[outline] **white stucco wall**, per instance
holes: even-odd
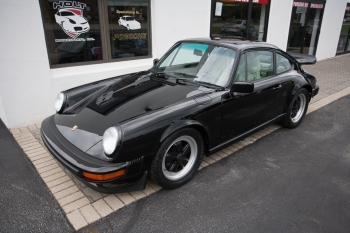
[[[152,26],[153,30],[152,34],[153,40],[153,52],[155,58],[158,58],[164,54],[176,41],[188,38],[209,37],[210,31],[211,0],[152,0]]]
[[[38,0],[26,0],[20,1],[0,0],[0,14],[2,18],[0,22],[0,29],[3,33],[0,40],[0,47],[2,54],[0,61],[0,101],[0,117],[9,128],[17,127],[35,123],[54,113],[54,99],[58,92],[83,84],[110,77],[147,69],[153,65],[153,58],[139,60],[72,67],[68,68],[50,69],[46,49],[46,45]],[[160,57],[173,44],[178,40],[186,38],[209,36],[210,26],[210,0],[176,0],[151,0],[152,28],[152,45],[153,57]],[[191,20],[187,19],[191,14]],[[30,25],[25,24],[30,21]]]
[[[13,1],[7,0],[0,0],[0,13],[1,17],[0,24],[1,37],[0,46],[1,55],[0,62],[0,93],[7,122],[8,127],[24,125],[40,121],[42,117],[49,114],[52,108],[48,100],[50,95],[50,73],[42,23],[38,0]]]
[[[345,11],[347,3],[347,0],[328,0],[326,3],[323,16],[320,35],[319,38],[316,54],[317,59],[319,60],[335,56],[339,39],[339,37],[343,21]]]
[[[291,15],[293,4],[293,0],[271,0],[269,20],[268,27],[267,38],[267,42],[273,44],[277,46],[282,50],[286,51],[288,39]]]

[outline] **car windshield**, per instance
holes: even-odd
[[[125,20],[128,21],[133,21],[135,19],[132,17],[125,17]]]
[[[184,42],[173,47],[171,51],[166,54],[155,67],[153,71],[160,72],[164,72],[164,73],[174,77],[204,84],[205,83],[223,87],[227,86],[236,56],[236,51],[223,47],[212,45],[197,43],[186,43]]]
[[[67,11],[62,11],[61,14],[61,16],[73,16],[75,15],[71,12]]]

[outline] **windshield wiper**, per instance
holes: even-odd
[[[166,72],[169,73],[181,76],[186,77],[192,78],[196,78],[196,76],[195,75],[191,75],[186,73],[178,72]]]
[[[210,88],[214,87],[218,90],[224,90],[225,88],[221,86],[207,82],[199,81],[195,80],[194,82],[196,83],[203,84],[201,85],[208,87],[212,87]]]

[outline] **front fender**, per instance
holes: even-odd
[[[206,134],[204,139],[207,138],[208,132],[207,128],[203,126],[200,122],[196,121],[197,120],[185,119],[187,120],[182,120],[172,123],[164,132],[160,140],[160,144],[161,143],[170,135],[176,131],[182,128],[194,126],[197,128],[200,128],[202,132],[200,132],[201,134],[204,133]]]

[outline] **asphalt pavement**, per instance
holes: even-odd
[[[9,131],[0,119],[0,233],[11,232],[72,232],[73,228],[68,222],[61,209],[51,194],[26,155],[19,146]]]
[[[270,134],[214,164],[199,171],[193,180],[186,185],[174,190],[163,190],[130,205],[80,230],[79,232],[350,232],[350,134],[349,130],[350,126],[350,96],[346,96],[306,116],[303,122],[298,128],[291,130],[282,128]]]

